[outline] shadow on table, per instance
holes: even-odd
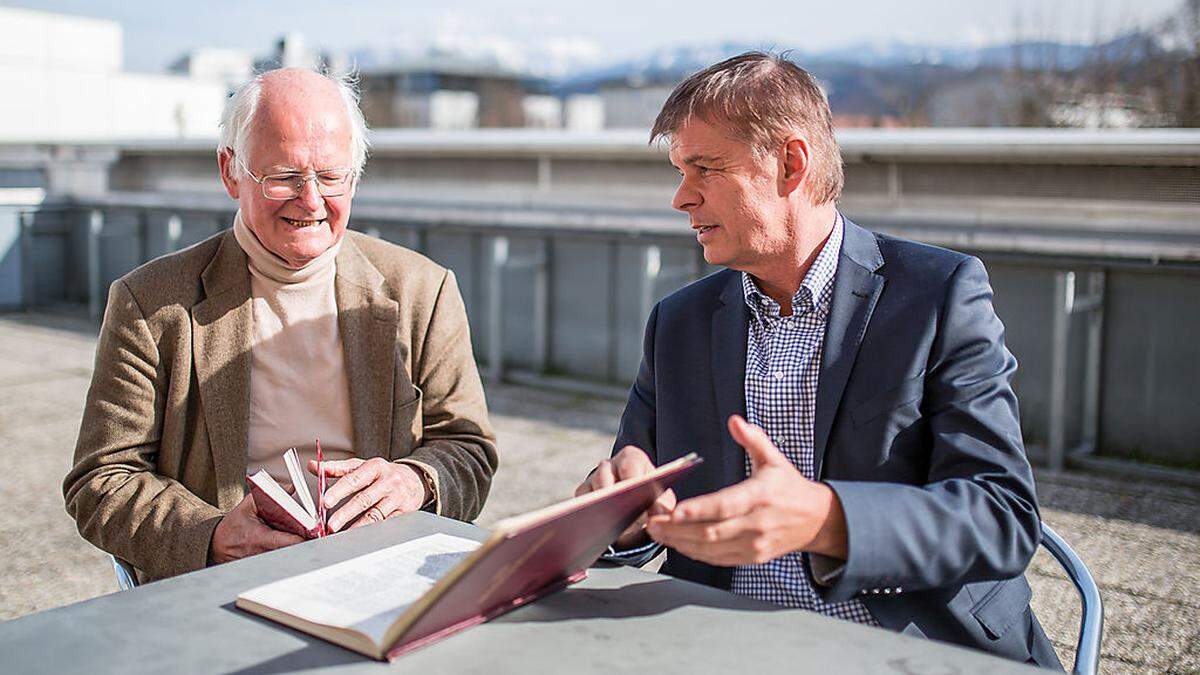
[[[224,604],[221,608],[232,613],[236,613],[240,619],[248,619],[276,629],[282,629],[306,643],[304,647],[253,665],[227,672],[227,675],[266,675],[295,672],[359,663],[374,663],[371,659],[319,638],[314,637],[261,617],[251,615],[236,608],[234,602]]]
[[[614,589],[596,589],[572,587],[542,599],[522,610],[497,619],[506,623],[546,623],[566,620],[591,619],[613,619],[654,616],[687,606],[696,606],[730,610],[759,612],[786,611],[783,607],[750,601],[745,598],[695,585],[687,585],[694,593],[681,594],[678,581],[664,579],[634,584]]]

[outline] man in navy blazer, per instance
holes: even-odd
[[[657,303],[647,322],[642,363],[622,418],[612,459],[600,462],[576,493],[594,490],[694,451],[706,461],[615,542],[611,558],[639,566],[666,548],[663,573],[790,606],[970,647],[1056,669],[1062,667],[1029,606],[1031,592],[1023,574],[1040,541],[1040,524],[1032,474],[1024,451],[1011,379],[1017,364],[1006,348],[984,266],[974,257],[863,230],[836,211],[844,177],[827,102],[809,74],[783,58],[751,52],[716,64],[681,83],[664,105],[651,136],[670,140],[670,159],[682,177],[672,205],[688,214],[707,262],[729,268],[689,285]]]

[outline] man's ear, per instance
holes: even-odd
[[[217,157],[220,174],[220,177],[228,195],[235,200],[239,199],[240,185],[235,175],[237,168],[232,149],[227,147],[219,149]]]
[[[802,185],[808,174],[811,166],[811,162],[808,143],[803,137],[791,136],[785,140],[780,149],[780,158],[781,166],[779,183],[780,195],[785,196],[790,195]]]

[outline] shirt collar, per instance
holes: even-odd
[[[827,314],[833,278],[836,274],[843,236],[844,225],[842,216],[838,212],[832,230],[826,242],[806,274],[792,300],[793,311],[795,315],[805,314],[815,308],[823,315]],[[746,272],[742,272],[744,300],[753,314],[760,319],[779,318],[780,309],[779,304],[761,291],[752,276]]]

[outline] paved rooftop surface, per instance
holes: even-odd
[[[108,557],[80,538],[63,508],[61,480],[68,470],[92,367],[95,327],[69,315],[0,315],[0,438],[0,461],[6,469],[0,499],[8,507],[0,510],[0,579],[0,621],[117,591]],[[1037,476],[1044,519],[1072,544],[1099,581],[1106,608],[1102,672],[1200,672],[1200,491],[1075,473],[1043,474]],[[568,497],[583,474],[609,450],[622,406],[620,401],[553,392],[525,387],[489,384],[488,398],[499,439],[502,464],[479,524],[484,525]],[[1070,664],[1079,616],[1078,595],[1049,555],[1040,551],[1029,568],[1035,610],[1066,663]]]

